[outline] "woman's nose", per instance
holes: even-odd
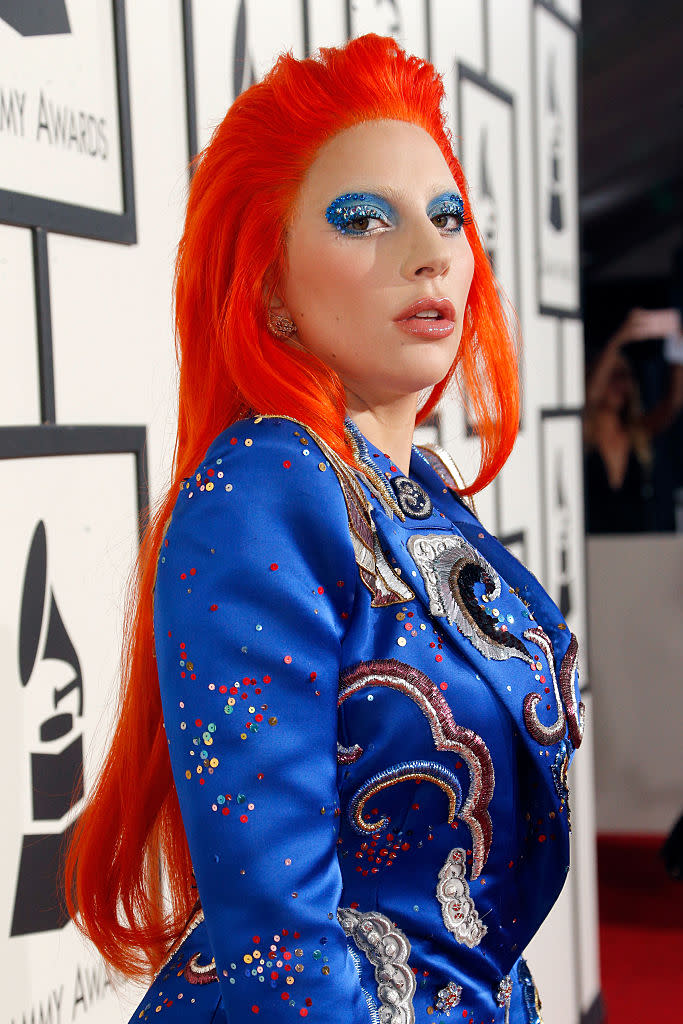
[[[410,280],[418,277],[429,278],[439,277],[447,273],[450,267],[451,259],[451,254],[447,239],[430,222],[414,227],[411,231],[402,265],[402,275]]]

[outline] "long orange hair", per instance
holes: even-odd
[[[303,178],[323,142],[361,120],[394,119],[421,125],[437,142],[463,195],[469,223],[464,227],[476,262],[458,354],[445,379],[435,386],[418,413],[418,424],[433,411],[454,373],[481,441],[480,473],[463,494],[475,493],[493,479],[506,460],[517,433],[519,408],[516,346],[485,251],[471,217],[464,176],[452,150],[442,111],[444,85],[432,65],[401,50],[392,39],[368,35],[304,60],[282,55],[271,71],[236,100],[195,162],[183,235],[179,243],[174,278],[176,334],[180,364],[178,426],[171,486],[150,518],[140,550],[134,591],[126,611],[119,720],[106,759],[81,815],[66,860],[66,900],[70,914],[115,970],[139,980],[157,971],[196,902],[192,866],[171,769],[163,721],[153,641],[153,591],[157,554],[181,481],[195,470],[214,437],[231,423],[256,413],[288,415],[305,423],[353,466],[353,455],[344,435],[345,393],[339,377],[319,359],[275,340],[267,330],[268,301],[284,268],[286,229]]]

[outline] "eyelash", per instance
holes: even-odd
[[[366,237],[375,233],[378,229],[364,228],[358,231],[352,229],[352,225],[360,221],[377,220],[386,226],[390,226],[385,213],[372,204],[364,203],[345,207],[341,204],[359,200],[364,198],[356,193],[343,196],[328,207],[325,214],[327,221],[342,234],[359,237]],[[430,216],[432,221],[437,217],[455,217],[458,225],[454,228],[436,227],[447,235],[457,235],[463,227],[471,223],[471,218],[464,216],[462,199],[458,196],[453,196],[439,204],[439,208]]]

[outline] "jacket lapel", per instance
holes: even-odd
[[[414,456],[410,474],[447,513],[445,518],[399,522],[375,505],[371,513],[379,541],[386,555],[439,626],[443,637],[472,667],[510,713],[517,732],[537,765],[542,757],[546,769],[540,773],[551,800],[563,810],[567,800],[566,773],[574,749],[581,741],[584,707],[578,702],[575,640],[554,603],[533,576],[491,535],[453,495],[444,495],[443,480],[430,465]]]

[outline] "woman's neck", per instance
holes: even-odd
[[[417,396],[411,395],[390,405],[371,408],[347,391],[347,401],[346,412],[366,438],[377,448],[389,457],[405,476],[409,476],[417,403]]]

